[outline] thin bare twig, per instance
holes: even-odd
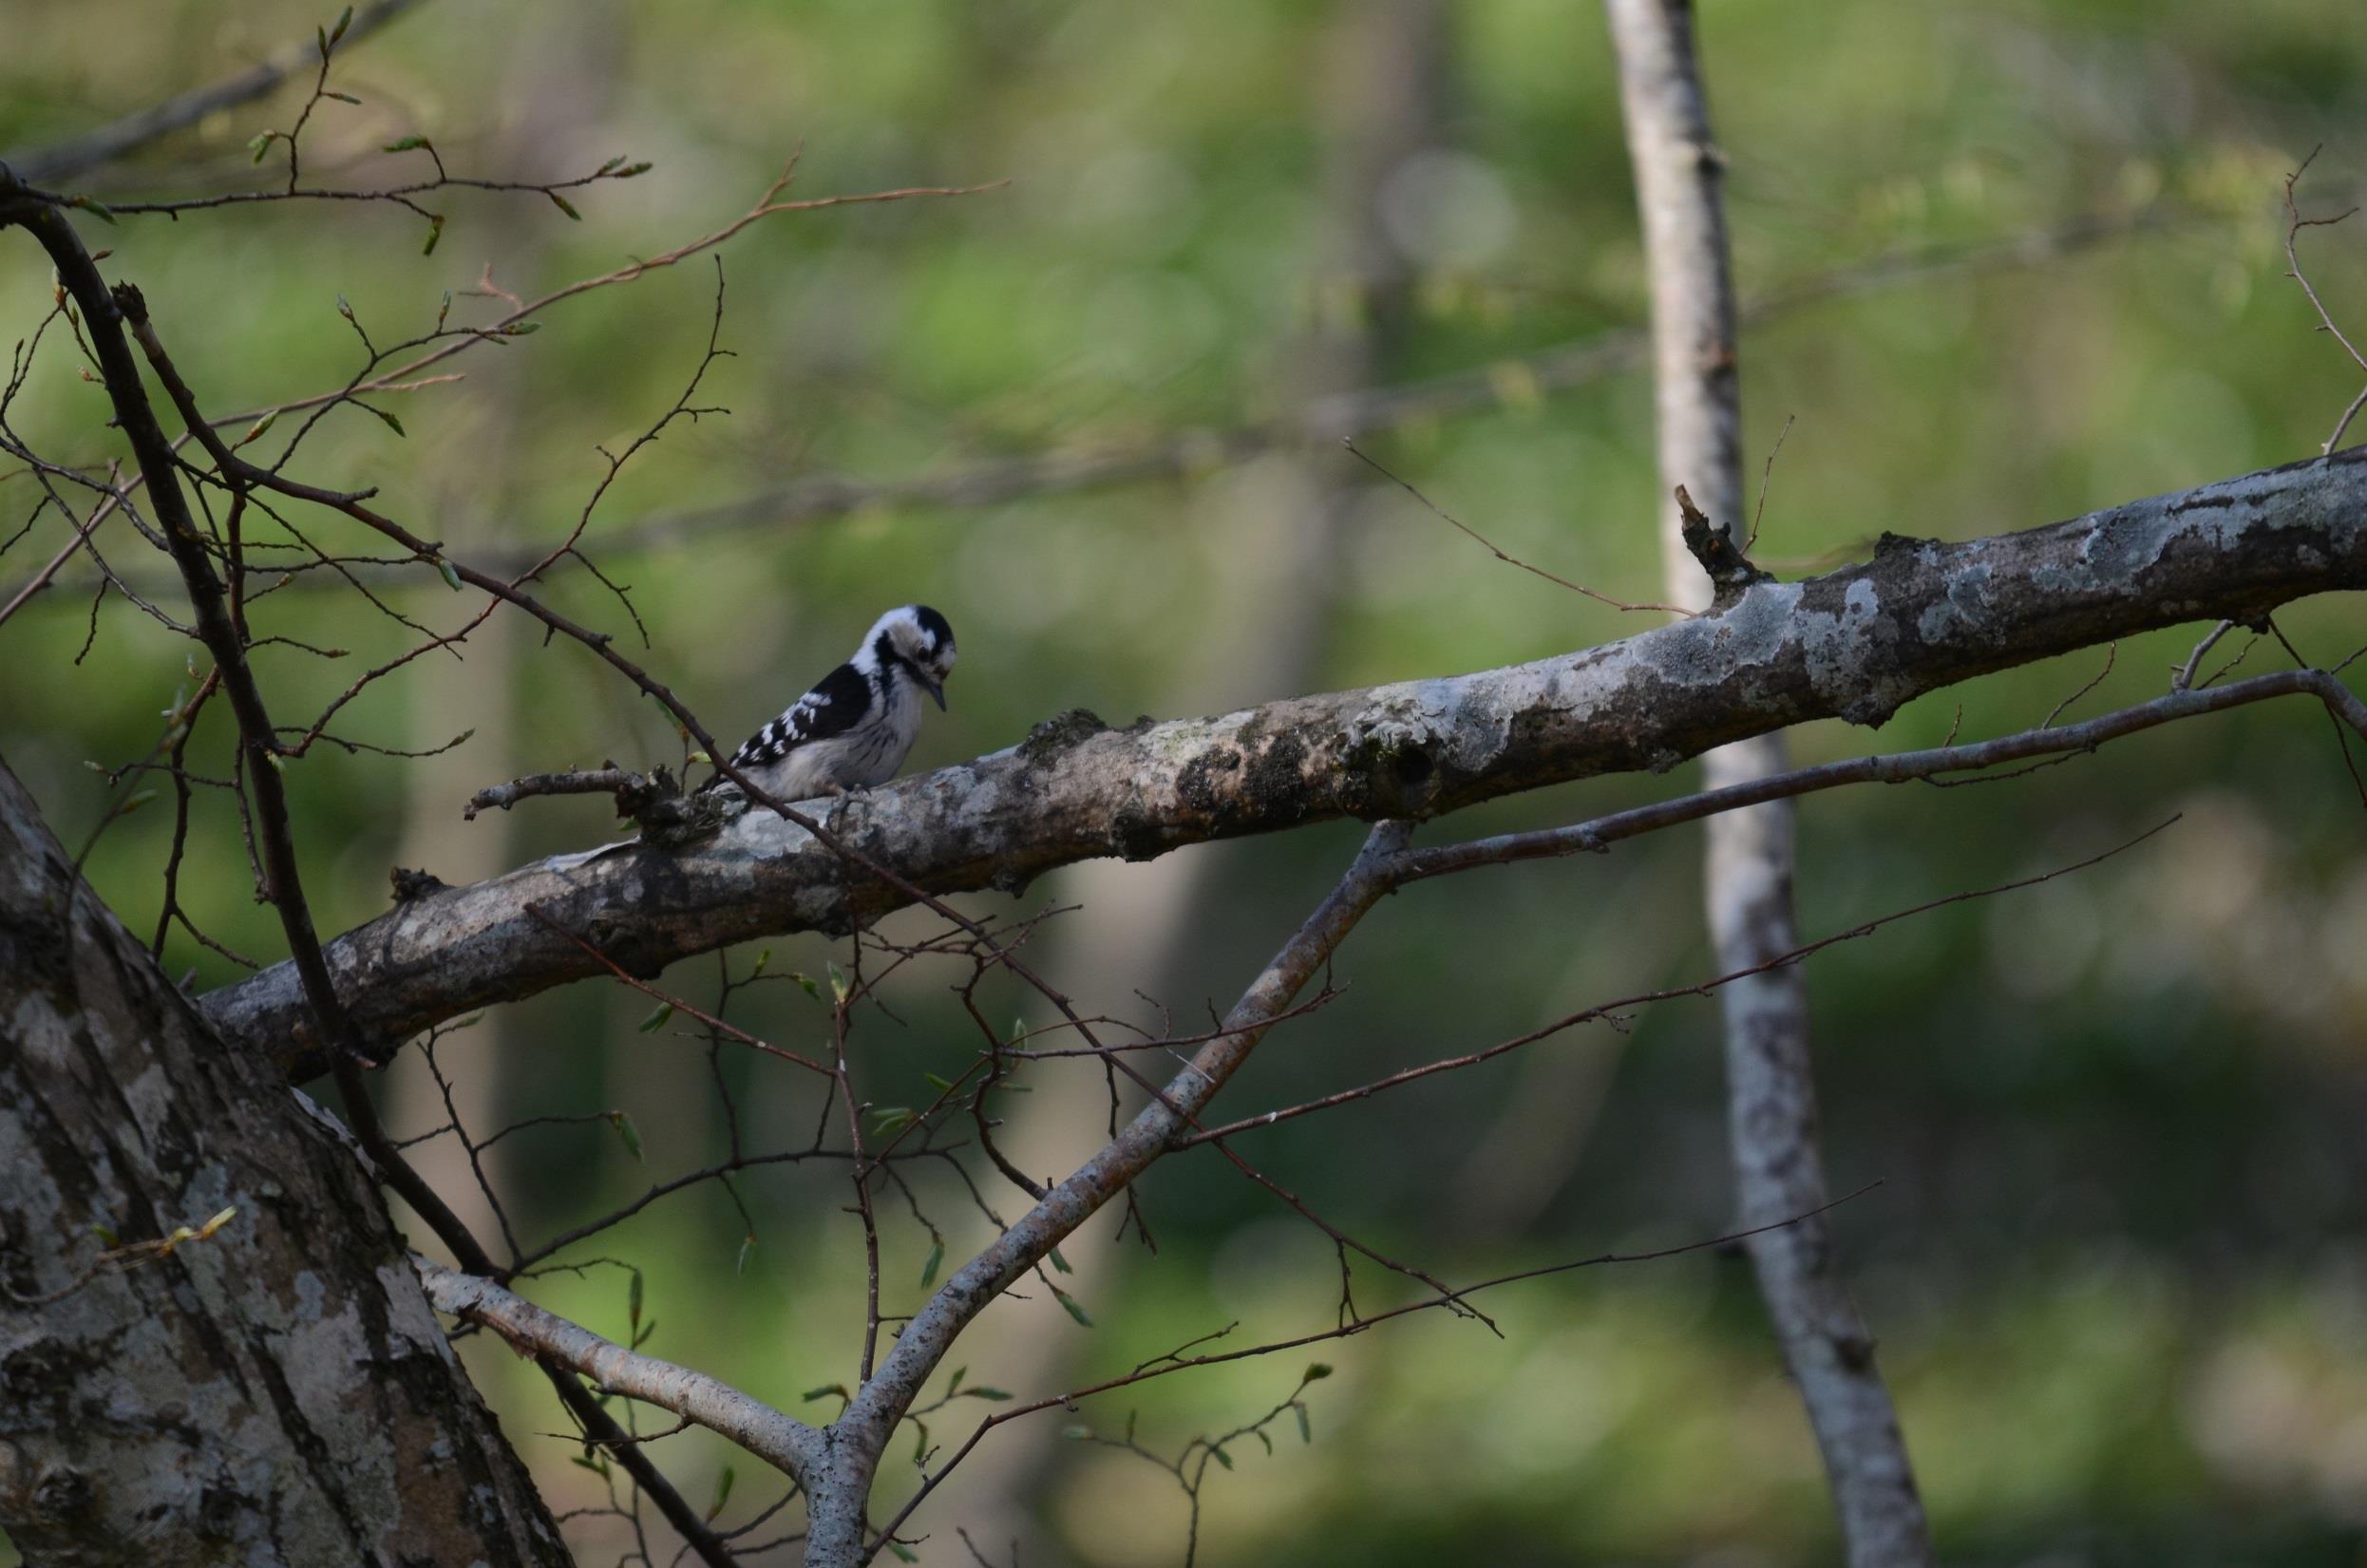
[[[1422,491],[1356,446],[1353,439],[1343,438],[1343,444],[1350,453],[1408,494],[1433,514],[1487,550],[1496,559],[1617,610],[1630,613],[1647,611],[1687,616],[1694,613],[1675,606],[1654,603],[1631,603],[1567,579],[1526,561],[1514,557],[1431,501]]]
[[[1175,1146],[1185,1148],[1366,1100],[1382,1092],[1444,1073],[1472,1067],[1596,1021],[1618,1022],[1635,1009],[1664,1001],[1713,996],[1725,988],[1772,971],[1795,966],[1835,945],[1866,937],[1890,925],[1941,908],[2018,891],[2091,868],[2139,845],[2180,819],[2174,817],[2098,855],[2033,876],[1945,896],[1868,919],[1752,965],[1688,985],[1657,989],[1593,1005],[1478,1050],[1420,1065],[1354,1086],[1178,1139]],[[1458,870],[1485,862],[1474,859],[1450,867]]]
[[[241,769],[265,896],[275,906],[300,976],[312,1025],[329,1051],[356,1136],[384,1179],[471,1270],[490,1273],[491,1263],[473,1236],[386,1138],[353,1065],[351,1023],[331,985],[300,881],[287,799],[279,774],[277,735],[245,656],[243,638],[180,487],[180,471],[132,354],[126,325],[139,334],[160,379],[180,403],[189,397],[147,318],[144,299],[128,284],[110,291],[72,225],[54,203],[27,198],[22,186],[0,166],[0,226],[22,225],[40,242],[82,311],[109,398],[130,444],[192,605],[194,620],[238,720]],[[620,1460],[711,1568],[729,1568],[730,1554],[637,1448],[626,1448]],[[614,1424],[578,1384],[556,1366],[545,1366],[555,1388],[588,1430],[611,1436]]]
[[[2321,149],[2314,148],[2298,168],[2286,176],[2283,185],[2284,204],[2290,220],[2283,242],[2288,263],[2287,275],[2299,284],[2321,322],[2320,330],[2332,335],[2361,372],[2367,372],[2367,357],[2340,329],[2316,291],[2298,259],[2298,235],[2305,228],[2335,226],[2356,214],[2357,207],[2324,217],[2303,217],[2295,198],[2295,187]],[[2320,455],[2331,455],[2362,406],[2367,406],[2367,386],[2345,407],[2330,436],[2320,445]]]
[[[1430,1297],[1367,1315],[1329,1329],[1236,1351],[1157,1361],[1112,1379],[1018,1406],[984,1418],[962,1445],[935,1471],[879,1533],[862,1558],[866,1561],[880,1550],[947,1477],[994,1428],[1046,1409],[1070,1407],[1086,1399],[1182,1371],[1270,1355],[1358,1335],[1385,1323],[1425,1312],[1447,1308],[1475,1294],[1513,1284],[1595,1267],[1651,1261],[1729,1247],[1767,1230],[1798,1224],[1814,1216],[1799,1215],[1750,1230],[1638,1253],[1607,1253],[1492,1277],[1457,1289],[1448,1297]],[[1873,1183],[1827,1203],[1821,1214],[1859,1198],[1880,1184]]]

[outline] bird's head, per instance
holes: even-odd
[[[866,640],[866,648],[881,665],[899,665],[944,708],[943,683],[953,670],[956,655],[955,637],[949,623],[938,611],[924,605],[906,605],[886,613],[874,626]]]

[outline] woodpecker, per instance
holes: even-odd
[[[925,605],[907,605],[889,611],[876,621],[854,654],[753,735],[731,756],[731,765],[774,798],[786,802],[838,795],[885,782],[899,771],[918,736],[923,692],[944,709],[943,683],[956,663],[955,634],[943,614]],[[733,787],[721,773],[701,788]]]

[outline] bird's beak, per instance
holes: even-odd
[[[924,672],[917,672],[919,683],[936,702],[941,711],[946,709],[947,706],[941,682],[932,678]]]

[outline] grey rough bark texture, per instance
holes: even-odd
[[[1738,1229],[1808,1214],[1800,1223],[1757,1232],[1745,1245],[1822,1454],[1852,1568],[1909,1568],[1933,1561],[1929,1528],[1891,1399],[1875,1362],[1873,1343],[1839,1272],[1820,1147],[1805,973],[1793,964],[1740,979],[1721,992]],[[1645,242],[1655,345],[1658,458],[1663,489],[1685,486],[1714,524],[1725,524],[1738,543],[1745,532],[1736,318],[1720,188],[1723,159],[1713,139],[1689,0],[1607,0]],[[1795,805],[1779,799],[1709,820],[1705,884],[1712,938],[1723,971],[1761,965],[1799,946],[1794,900]],[[1787,746],[1777,732],[1711,750],[1703,761],[1706,788],[1739,785],[1786,771]],[[1713,587],[1683,533],[1679,508],[1672,502],[1663,514],[1663,552],[1672,603],[1708,604]]]
[[[445,1344],[375,1190],[347,1146],[253,1053],[226,1050],[133,937],[74,878],[68,860],[12,774],[0,765],[0,1524],[30,1560],[47,1564],[430,1562],[560,1565],[571,1560],[531,1483]],[[126,1243],[161,1238],[228,1207],[237,1215],[214,1236],[121,1272],[93,1271],[102,1224]]]
[[[1290,700],[1218,717],[1108,729],[1086,714],[1049,723],[1020,746],[870,791],[833,809],[834,832],[932,893],[1016,887],[1051,867],[1106,855],[1144,860],[1182,845],[1344,817],[1422,819],[1531,787],[1614,771],[1664,768],[1722,744],[1827,715],[1876,726],[1909,698],[1977,675],[2189,619],[2249,619],[2305,594],[2367,586],[2367,452],[2356,449],[2031,530],[1952,544],[1884,537],[1872,562],[1801,582],[1759,584],[1723,611],[1532,665]],[[792,825],[761,810],[737,817],[715,839],[677,851],[632,843],[541,860],[488,881],[425,895],[328,944],[330,973],[360,1030],[384,1042],[489,1005],[605,972],[575,943],[536,917],[535,909],[639,973],[735,941],[803,929],[837,930],[902,901]],[[200,1005],[225,1037],[297,1074],[321,1062],[294,971],[285,963],[204,997]]]

